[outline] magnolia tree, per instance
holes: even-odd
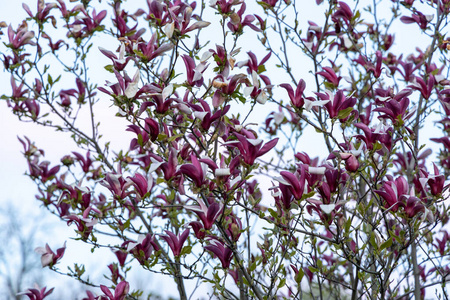
[[[179,300],[208,294],[227,299],[305,299],[330,298],[373,299],[448,298],[447,283],[450,279],[448,219],[445,179],[450,173],[450,99],[447,27],[450,1],[312,1],[311,11],[304,15],[302,1],[263,0],[252,4],[243,0],[169,1],[147,0],[140,8],[119,0],[106,2],[58,0],[49,4],[41,0],[36,7],[22,6],[29,16],[17,27],[3,23],[3,66],[10,75],[12,92],[1,95],[11,112],[21,120],[63,131],[75,141],[78,149],[70,149],[59,161],[45,161],[43,150],[33,142],[33,136],[19,138],[29,167],[27,173],[38,188],[37,200],[65,224],[74,228],[79,242],[91,245],[92,251],[108,247],[115,255],[104,280],[92,281],[84,274],[83,261],[67,269],[63,268],[65,246],[53,251],[48,245],[37,249],[42,255],[42,265],[88,285],[84,299],[141,299],[147,297],[127,280],[137,268],[172,279],[177,288]],[[100,102],[107,102],[116,108],[109,118],[119,118],[126,123],[121,148],[112,150],[101,134],[109,130],[98,123],[97,112]],[[416,37],[410,54],[395,39],[404,34]],[[88,68],[91,57],[104,57],[110,62],[99,71]],[[53,291],[43,288],[23,292],[31,299],[43,299]],[[307,154],[303,149],[313,142],[324,150]],[[422,135],[435,123],[431,142]],[[98,76],[115,79],[105,85]],[[105,49],[108,37],[114,46]],[[434,153],[425,146],[434,143]]]

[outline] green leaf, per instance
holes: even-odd
[[[337,119],[344,119],[349,116],[352,111],[353,111],[353,107],[349,107],[343,110],[340,110],[337,117],[339,118]]]
[[[297,283],[300,284],[301,281],[304,276],[304,273],[303,268],[300,268],[297,274],[296,274],[294,278]]]
[[[257,264],[256,261],[257,263],[256,259],[249,267],[249,271],[252,272],[256,269]]]
[[[391,246],[393,242],[393,240],[392,235],[387,241],[381,244],[380,249],[381,250],[383,250]]]
[[[376,241],[375,235],[376,234],[372,232],[370,238],[370,243],[373,247],[374,249],[378,249],[378,245]]]
[[[108,65],[104,67],[105,69],[106,70],[111,73],[114,73],[114,66],[112,65]]]
[[[259,74],[265,71],[266,71],[266,69],[264,65],[262,65],[258,66],[257,74],[258,73]]]
[[[282,278],[279,283],[278,286],[279,289],[283,287],[286,283],[286,278]]]
[[[276,219],[278,218],[278,213],[274,210],[270,208],[268,208],[268,210],[271,216]]]
[[[180,256],[186,255],[191,253],[192,247],[193,246],[185,246],[184,248],[183,246],[182,252],[181,250]]]
[[[351,224],[351,220],[353,219],[349,218],[348,218],[346,222],[345,221],[344,229],[347,234],[350,230]]]

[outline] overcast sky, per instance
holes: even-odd
[[[30,179],[23,176],[28,167],[22,153],[22,145],[18,142],[17,137],[26,135],[36,142],[37,146],[46,149],[46,158],[56,164],[62,155],[74,150],[72,146],[73,144],[66,134],[55,133],[53,129],[39,127],[29,123],[24,123],[17,120],[6,106],[4,101],[0,101],[0,188],[1,186],[0,203],[13,203],[22,209],[25,215],[33,213],[39,209],[39,203],[35,201],[36,187]],[[103,121],[103,128],[107,128],[106,138],[112,141],[114,147],[125,148],[129,146],[123,144],[125,124],[110,116],[115,113],[108,109],[109,104],[105,96],[101,97],[106,100],[103,105],[104,109],[99,112],[98,117]],[[42,246],[49,242],[53,249],[61,246],[64,241],[68,240],[68,249],[65,257],[90,256],[89,248],[75,246],[80,243],[69,240],[68,236],[73,236],[73,227],[67,228],[63,223],[59,222],[62,234],[50,236],[38,246]],[[0,0],[0,21],[12,23],[14,28],[27,16],[21,7],[21,1]],[[407,28],[405,34],[396,36],[396,47],[413,50],[420,36],[416,36],[412,39]],[[320,150],[320,141],[312,140],[314,135],[304,137],[305,144],[301,146],[301,151],[317,154]],[[8,94],[10,90],[9,77],[0,66],[1,93]],[[300,20],[304,23],[309,19],[317,19],[323,16],[311,16],[310,11],[306,6],[316,1],[308,0],[309,3],[302,7],[301,14],[305,17]],[[306,61],[304,69],[300,70],[306,79],[310,75]],[[32,10],[35,11],[36,1],[26,1]],[[113,52],[117,44],[112,43],[108,46]],[[101,76],[109,76],[100,66]],[[247,40],[247,46],[254,44],[255,40]],[[433,137],[433,131],[429,130],[425,134]],[[107,60],[99,54],[99,62]],[[262,52],[257,55],[260,60],[263,56]],[[263,107],[261,112],[268,113]],[[213,41],[213,30],[210,37]],[[101,45],[107,49],[108,45]],[[129,5],[130,1],[124,4]],[[154,283],[157,287],[158,282]],[[210,48],[214,47],[212,43]]]

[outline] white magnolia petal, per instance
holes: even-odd
[[[129,83],[125,91],[125,95],[129,98],[133,98],[136,94],[139,89],[138,88],[139,81],[140,77],[140,73],[139,70],[137,70],[135,76],[134,74],[133,81],[130,83]]]
[[[194,114],[195,118],[200,119],[202,122],[204,118],[208,113],[209,112],[206,112],[196,111],[195,113],[194,111]]]
[[[91,219],[93,220],[86,218],[87,219],[83,218],[82,220],[86,222],[86,226],[88,227],[92,227],[96,225],[98,223],[98,219]]]
[[[145,238],[147,236],[143,234],[139,234],[138,237],[137,243],[141,244]]]
[[[125,56],[125,45],[122,41],[119,51],[119,59],[117,60],[116,61],[120,63],[125,63],[124,54]]]
[[[259,88],[258,76],[257,72],[253,70],[252,73],[252,77],[253,85],[257,88]]]
[[[261,104],[265,104],[267,102],[268,98],[265,92],[263,91],[257,96],[256,101]]]
[[[346,36],[343,38],[344,46],[347,48],[351,48],[353,45],[352,41]]]
[[[280,125],[283,121],[285,116],[284,115],[282,112],[277,112],[279,113],[274,113],[274,116],[273,114],[275,124]]]
[[[438,74],[434,76],[436,81],[437,83],[438,81],[438,83],[446,79],[442,74]]]
[[[53,261],[53,254],[49,253],[47,253],[41,256],[41,261],[42,267],[45,267],[50,265]]]
[[[308,169],[309,173],[312,174],[323,175],[325,173],[326,169],[326,167],[313,167],[309,166]]]
[[[182,103],[178,103],[176,106],[180,112],[190,115],[192,112],[192,111],[186,104]]]
[[[192,80],[195,82],[196,81],[200,80],[202,77],[202,73],[199,71],[195,69],[194,70],[194,75]]]
[[[427,183],[429,179],[430,178],[419,178],[419,181],[423,189],[425,189]]]
[[[163,163],[164,162],[159,162],[157,161],[151,164],[149,169],[149,173],[152,173],[158,169]]]
[[[173,21],[172,23],[168,24],[167,23],[164,27],[164,32],[169,39],[172,37],[175,27],[175,25]]]
[[[285,185],[291,186],[291,183],[290,183],[284,179],[284,178],[280,176],[277,176],[273,178],[275,180]]]
[[[227,176],[231,174],[229,168],[217,168],[215,171],[215,176],[218,177],[223,176]]]
[[[281,196],[281,192],[277,189],[275,193],[275,190],[271,190],[271,196],[275,198],[275,197],[279,197]]]
[[[230,180],[230,188],[234,186],[235,184],[241,180],[241,176],[240,175],[234,178],[235,179]]]
[[[235,66],[240,68],[247,65],[249,60],[244,60],[246,61],[241,61],[236,63]]]
[[[205,51],[202,55],[200,61],[201,62],[206,62],[211,56],[212,58],[213,52],[209,51]]]
[[[244,96],[248,97],[253,91],[255,87],[251,86],[248,86],[244,88]]]
[[[391,97],[389,96],[385,97],[378,97],[378,100],[382,102],[384,102],[391,99]]]
[[[316,106],[320,106],[319,107],[323,106],[329,102],[331,101],[329,100],[323,100],[315,101],[311,101],[307,99],[305,99],[305,102],[304,107],[307,111],[311,111],[312,108]]]
[[[173,93],[174,89],[173,84],[170,84],[164,88],[162,92],[162,96],[163,100],[166,100],[168,97],[169,96]]]

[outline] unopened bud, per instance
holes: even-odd
[[[234,25],[239,25],[241,20],[241,19],[237,13],[233,13],[230,15],[231,23]]]
[[[240,234],[240,230],[237,224],[233,223],[232,225],[231,223],[231,231],[233,240],[237,241],[238,237],[239,239]]]
[[[348,159],[346,159],[345,163],[345,167],[347,171],[352,172],[356,172],[359,168],[359,162],[357,158],[353,155],[350,155]]]

